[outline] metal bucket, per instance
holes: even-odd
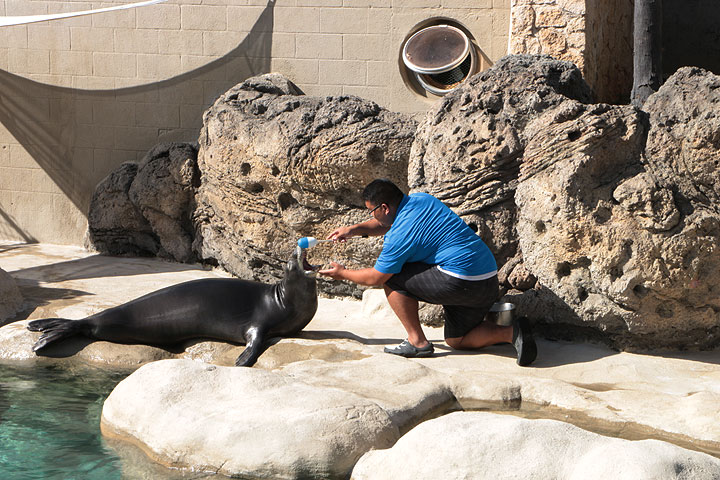
[[[488,320],[492,321],[498,325],[504,326],[508,326],[512,325],[513,320],[514,316],[515,305],[512,303],[495,303],[491,308],[487,316]]]

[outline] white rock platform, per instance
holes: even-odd
[[[620,456],[643,450],[643,472],[674,471],[672,478],[689,478],[688,473],[705,472],[709,478],[720,478],[720,352],[654,352],[650,354],[619,353],[596,345],[538,341],[539,355],[532,367],[517,367],[512,346],[497,346],[474,352],[455,352],[442,342],[442,329],[426,328],[427,335],[437,346],[432,358],[407,360],[382,353],[383,347],[403,340],[404,332],[387,305],[380,290],[368,290],[362,301],[321,299],[317,314],[298,339],[282,339],[270,346],[251,370],[231,366],[244,347],[214,342],[198,342],[173,351],[138,345],[120,345],[76,339],[40,358],[30,349],[38,334],[26,330],[27,321],[48,316],[80,318],[166,286],[188,280],[227,274],[191,265],[174,264],[154,259],[104,257],[76,247],[14,244],[0,250],[0,267],[15,278],[26,304],[14,322],[0,328],[0,363],[89,364],[137,371],[121,382],[105,403],[102,423],[103,433],[137,444],[154,460],[170,466],[238,475],[280,478],[406,478],[386,471],[382,464],[394,455],[406,458],[399,447],[432,426],[484,451],[482,431],[504,424],[498,431],[522,431],[528,434],[493,436],[511,456],[534,459],[538,438],[528,438],[548,425],[537,419],[555,420],[552,428],[569,429],[571,423],[585,430],[573,435],[574,449],[599,472],[620,464]],[[419,459],[426,463],[406,472],[416,478],[438,478],[428,473],[442,471],[450,478],[468,466],[450,456],[452,442],[435,435]],[[561,451],[545,444],[547,460],[538,458],[532,478],[542,478],[544,465],[567,463]],[[556,471],[555,478],[576,478],[566,466]],[[470,410],[496,411],[478,416]],[[639,445],[638,440],[660,440]]]

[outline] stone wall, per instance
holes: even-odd
[[[286,75],[309,95],[359,95],[395,112],[419,112],[427,109],[430,101],[407,90],[399,70],[400,45],[416,25],[435,17],[449,18],[467,27],[484,55],[493,63],[507,52],[510,0],[419,0],[390,2],[375,0],[176,0],[151,6],[61,20],[0,28],[0,239],[82,244],[90,198],[97,183],[123,162],[140,160],[154,145],[163,142],[196,142],[204,112],[220,94],[251,76],[272,71]],[[47,14],[91,9],[99,6],[85,1],[0,0],[0,16]],[[101,6],[130,3],[124,0],[109,0]]]
[[[528,54],[546,54],[561,60],[571,61],[579,67],[598,101],[616,104],[628,103],[632,83],[632,24],[633,4],[624,0],[511,0],[511,26],[509,53]]]

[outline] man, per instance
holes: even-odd
[[[359,224],[339,228],[330,234],[329,239],[342,242],[353,236],[374,236],[385,235],[383,247],[374,267],[352,270],[332,261],[331,268],[318,272],[334,279],[352,281],[362,285],[383,286],[389,303],[408,334],[408,338],[395,348],[385,348],[385,352],[408,357],[422,357],[432,355],[435,349],[425,336],[419,321],[418,301],[443,305],[446,315],[444,333],[446,344],[455,349],[474,349],[501,343],[511,343],[516,347],[518,365],[529,365],[536,357],[536,347],[527,319],[522,319],[513,326],[499,326],[492,322],[482,321],[499,295],[496,263],[490,250],[459,216],[431,195],[420,193],[406,195],[388,179],[376,179],[364,189],[362,196],[372,218]]]

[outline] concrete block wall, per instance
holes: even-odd
[[[400,73],[399,51],[405,38],[418,24],[434,17],[449,18],[466,27],[486,58],[493,63],[507,52],[511,0],[236,0],[170,0],[161,4],[88,16],[0,28],[0,239],[70,244],[83,244],[89,201],[97,183],[122,162],[139,160],[156,143],[168,141],[197,141],[203,113],[221,93],[250,76],[273,71],[285,74],[309,95],[360,95],[394,111],[424,112],[437,98],[426,98],[407,89]],[[0,0],[0,16],[71,12],[129,3],[133,0],[113,0],[100,3],[84,1]]]

